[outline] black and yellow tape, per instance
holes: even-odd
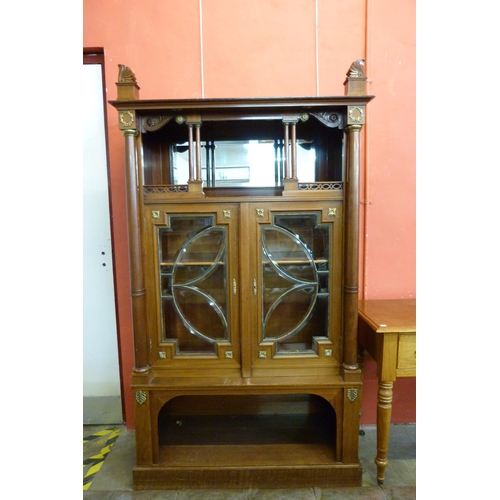
[[[99,453],[88,458],[83,461],[83,467],[90,465],[90,467],[83,479],[83,490],[89,490],[92,481],[103,465],[105,459],[119,436],[120,430],[118,429],[106,429],[83,438],[83,444],[85,444],[92,440],[101,439],[106,436],[108,436],[104,446]]]

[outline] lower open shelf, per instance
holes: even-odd
[[[139,465],[134,470],[134,488],[139,489],[187,489],[286,488],[360,486],[362,472],[360,464],[345,464],[338,460],[339,448],[337,436],[336,416],[332,407],[320,398],[308,395],[288,396],[271,396],[207,398],[177,398],[164,406],[158,417],[158,433],[159,451],[156,465]]]
[[[278,464],[283,467],[306,466],[329,466],[335,463],[331,447],[327,445],[317,444],[304,445],[290,444],[275,444],[271,445],[253,444],[240,445],[190,446],[180,446],[162,447],[161,466],[172,467],[227,467],[231,468],[238,467],[274,467]]]

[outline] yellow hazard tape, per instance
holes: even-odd
[[[84,444],[96,438],[105,436],[109,434],[109,436],[104,447],[100,451],[99,453],[85,460],[83,466],[91,464],[90,468],[87,472],[83,479],[83,490],[88,490],[96,473],[101,469],[105,459],[111,450],[119,435],[120,431],[119,429],[109,429],[107,430],[100,431],[90,436],[88,436],[83,440]]]
[[[114,432],[114,429],[109,429],[105,430],[99,431],[91,435],[87,436],[83,438],[83,442],[84,444],[99,437],[101,437],[105,436]]]

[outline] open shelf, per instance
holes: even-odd
[[[336,421],[334,409],[319,396],[299,395],[282,396],[230,396],[216,397],[204,396],[176,398],[165,405],[159,415],[158,430],[160,453],[160,464],[167,466],[184,466],[201,465],[221,467],[242,466],[307,465],[326,465],[335,463]]]
[[[331,465],[335,463],[334,450],[331,445],[323,444],[249,444],[241,445],[231,444],[229,445],[207,445],[161,446],[160,451],[161,455],[160,466],[168,466],[189,467],[193,466],[226,467],[272,467],[278,464],[290,467],[300,465],[312,466],[321,465]]]
[[[303,394],[290,395],[200,396],[183,396],[172,399],[160,411],[158,423],[159,449],[159,462],[153,466],[137,466],[134,470],[134,485],[136,489],[180,489],[185,484],[194,482],[201,488],[273,488],[278,483],[287,487],[313,487],[319,484],[331,487],[340,486],[359,486],[361,479],[361,467],[357,464],[346,465],[336,459],[336,438],[337,426],[335,412],[329,403],[319,396]]]

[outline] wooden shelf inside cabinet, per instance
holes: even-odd
[[[282,466],[294,467],[298,465],[307,466],[321,465],[328,466],[334,464],[334,451],[331,446],[324,444],[311,444],[307,445],[289,444],[278,444],[268,445],[264,444],[246,445],[231,444],[231,446],[223,445],[193,446],[166,446],[161,448],[161,466],[191,467],[194,460],[206,466],[221,468],[246,467],[272,467],[278,463]]]
[[[344,96],[230,99],[140,100],[134,71],[120,64],[117,100],[110,102],[118,111],[119,127],[124,136],[135,368],[131,378],[134,391],[137,462],[133,472],[135,489],[222,488],[266,488],[360,486],[362,474],[358,453],[361,371],[357,363],[359,169],[361,152],[360,132],[365,122],[366,106],[374,96],[367,95],[363,60],[355,61],[348,70]],[[235,164],[244,175],[233,175]]]

